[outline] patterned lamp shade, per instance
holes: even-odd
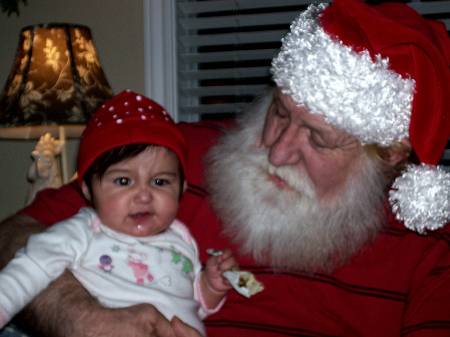
[[[0,98],[0,127],[9,127],[47,125],[70,125],[85,124],[99,106],[107,100],[114,97],[102,69],[94,47],[89,28],[83,26],[64,24],[49,24],[25,27],[21,32],[19,45],[11,72]]]

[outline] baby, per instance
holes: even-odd
[[[88,122],[81,139],[78,157],[78,183],[84,196],[93,208],[83,208],[74,217],[56,224],[40,234],[31,236],[25,248],[18,251],[15,258],[0,272],[0,329],[65,269],[69,269],[88,291],[107,307],[123,307],[145,302],[153,304],[169,320],[176,316],[205,335],[202,319],[220,309],[231,286],[229,281],[222,276],[223,271],[239,268],[230,250],[226,249],[219,255],[211,257],[202,272],[196,243],[186,226],[176,219],[179,200],[186,188],[188,176],[186,167],[187,147],[185,139],[165,110],[154,101],[129,91],[124,91],[103,105]]]

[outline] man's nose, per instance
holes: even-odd
[[[276,140],[270,145],[269,154],[269,161],[272,165],[276,166],[291,165],[297,165],[302,158],[301,141],[302,143],[301,134],[301,129],[294,125],[289,125],[281,131]]]

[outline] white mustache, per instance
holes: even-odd
[[[295,167],[287,165],[279,166],[278,167],[271,164],[268,159],[268,151],[261,149],[253,149],[250,151],[245,151],[240,159],[246,161],[262,174],[260,176],[267,176],[272,175],[284,181],[293,191],[310,198],[315,198],[316,196],[314,186],[305,172],[299,167]],[[276,183],[270,181],[271,185]]]

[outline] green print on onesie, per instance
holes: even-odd
[[[191,260],[184,256],[172,250],[172,258],[171,262],[172,262],[176,264],[182,262],[182,267],[181,271],[186,273],[190,273],[193,272],[193,266]]]

